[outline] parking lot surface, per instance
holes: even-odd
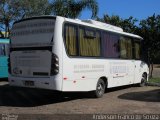
[[[144,87],[138,87],[132,86],[120,87],[112,89],[108,89],[107,91],[102,98],[96,99],[90,96],[90,93],[64,93],[52,91],[35,89],[24,88],[14,87],[9,86],[7,82],[0,82],[0,113],[4,113],[25,114],[95,114],[99,113],[110,114],[108,113],[115,114],[159,114],[160,112],[160,87],[152,87],[148,86]]]

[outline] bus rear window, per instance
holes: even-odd
[[[15,23],[11,31],[11,46],[14,47],[25,47],[30,46],[28,47],[41,46],[48,46],[52,45],[53,40],[54,36],[55,20],[56,19],[44,18],[35,18],[37,19],[32,19],[26,20],[19,22]]]

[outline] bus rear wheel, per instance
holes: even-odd
[[[143,74],[141,79],[141,83],[139,85],[140,87],[144,87],[146,85],[147,81],[147,76],[144,74]]]
[[[97,83],[96,90],[92,93],[94,93],[94,97],[99,98],[101,98],[103,95],[105,91],[105,83],[103,79],[99,79]]]

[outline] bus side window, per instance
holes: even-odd
[[[4,56],[5,54],[5,45],[4,44],[0,44],[0,56]]]
[[[120,39],[120,58],[125,59],[132,59],[133,58],[132,49],[133,48],[132,45],[132,39],[131,39],[128,37],[121,36]]]
[[[64,34],[65,38],[65,42],[67,53],[71,56],[77,56],[78,54],[77,48],[78,50],[77,45],[77,29],[74,25],[66,24],[65,27],[65,32],[64,30],[65,36]]]
[[[103,57],[110,58],[119,58],[120,54],[119,51],[120,53],[119,48],[119,36],[115,34],[107,32],[102,32],[102,51]]]
[[[141,51],[140,42],[136,41],[134,43],[135,55],[135,59],[140,59],[141,57]]]
[[[95,30],[94,28],[85,29],[85,27],[80,27],[79,30],[79,40],[80,56],[96,57],[99,57],[101,55],[100,46],[101,41],[99,40],[101,40],[100,36],[100,32]]]

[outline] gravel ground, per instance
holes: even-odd
[[[113,89],[109,89],[107,93],[102,97],[104,98],[95,99],[91,97],[89,93],[63,93],[44,90],[34,89],[19,88],[15,87],[10,87],[7,82],[1,82],[0,85],[0,113],[26,114],[84,114],[107,113],[112,113],[127,114],[150,114],[152,113],[159,114],[160,110],[160,88],[158,87],[135,87],[131,86],[115,88]]]
[[[160,87],[149,86],[145,87],[140,87],[130,86],[120,87],[112,89],[108,89],[106,94],[105,92],[103,98],[96,99],[91,97],[89,93],[64,93],[52,91],[36,89],[31,89],[15,87],[10,87],[6,81],[0,81],[0,120],[2,114],[12,114],[19,115],[19,120],[29,117],[29,120],[45,120],[52,119],[54,114],[54,120],[57,118],[62,117],[66,120],[73,119],[73,120],[77,119],[77,115],[78,114],[83,115],[78,117],[80,119],[84,119],[88,120],[88,117],[93,119],[93,115],[91,116],[84,116],[86,114],[143,114],[160,114]],[[155,68],[153,73],[154,77],[160,77],[160,68]],[[39,117],[38,119],[34,118],[33,115],[38,115]],[[72,116],[69,115],[72,114]],[[160,120],[160,115],[159,118]]]

